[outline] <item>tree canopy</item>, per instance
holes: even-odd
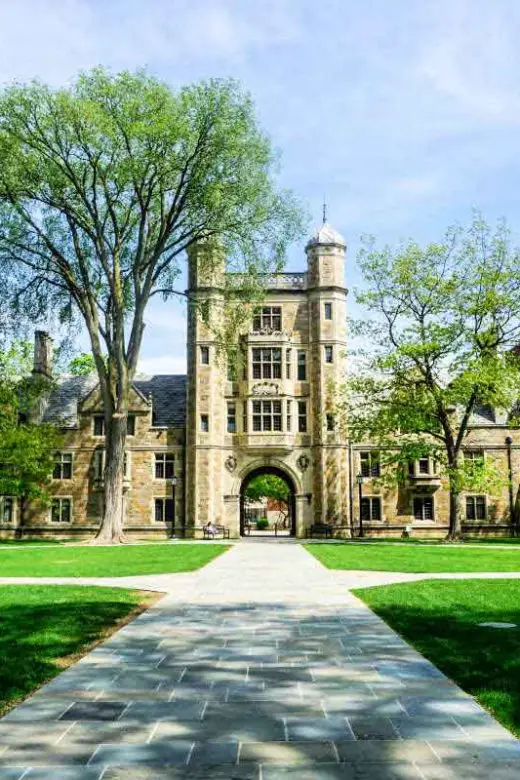
[[[395,466],[386,473],[405,480],[407,462],[428,454],[440,464],[450,483],[450,536],[454,538],[460,534],[462,515],[461,491],[481,488],[499,475],[486,469],[484,463],[465,463],[463,453],[473,415],[478,409],[511,410],[520,395],[520,375],[517,348],[520,338],[520,254],[511,244],[507,227],[501,223],[493,231],[478,215],[467,229],[457,228],[449,229],[443,241],[422,247],[413,241],[395,248],[377,248],[373,240],[366,240],[359,259],[365,285],[356,298],[367,310],[367,319],[355,325],[354,334],[360,344],[356,360],[357,370],[349,380],[345,410],[351,437],[356,441],[369,441],[380,446],[382,461]]]
[[[290,497],[290,490],[289,486],[285,480],[275,474],[259,474],[252,479],[247,486],[245,493],[246,500],[257,501],[263,498],[270,498],[274,500],[287,503]]]
[[[233,80],[209,80],[174,91],[145,72],[112,75],[99,67],[81,75],[70,88],[54,90],[38,83],[8,87],[0,96],[0,275],[15,309],[37,318],[52,309],[63,323],[79,316],[88,332],[106,417],[106,455],[104,516],[99,538],[104,541],[121,539],[124,442],[129,392],[142,345],[146,308],[152,297],[184,294],[175,287],[189,248],[195,245],[217,248],[227,259],[228,267],[241,272],[223,293],[223,301],[257,297],[262,273],[280,266],[288,243],[302,232],[301,212],[293,196],[276,185],[277,156],[257,121],[251,97]],[[226,307],[228,317],[243,317],[246,307]],[[209,309],[201,305],[200,316],[209,319]]]
[[[96,365],[92,353],[81,353],[70,360],[68,367],[68,372],[75,376],[81,376],[88,375],[96,372]]]
[[[12,342],[9,346],[0,351],[0,495],[46,500],[54,463],[54,454],[60,443],[61,438],[56,428],[49,424],[43,424],[38,420],[37,410],[45,394],[49,392],[51,386],[49,380],[38,377],[30,376],[30,353],[31,345],[26,342]]]

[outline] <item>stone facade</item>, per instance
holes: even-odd
[[[359,532],[361,514],[364,531],[373,535],[399,535],[406,530],[425,535],[444,535],[448,524],[448,491],[433,462],[425,460],[411,465],[406,483],[396,489],[383,488],[377,479],[377,452],[369,442],[353,446],[333,415],[332,388],[346,376],[347,294],[345,283],[345,241],[325,223],[307,244],[307,271],[271,275],[265,279],[266,297],[241,342],[244,364],[233,377],[217,347],[214,332],[200,318],[200,304],[210,305],[216,319],[222,310],[225,258],[207,247],[194,247],[189,258],[187,376],[137,377],[130,405],[131,424],[128,438],[124,506],[127,535],[138,537],[164,537],[174,532],[197,536],[207,521],[226,526],[234,538],[243,531],[243,492],[249,479],[259,472],[273,472],[285,478],[292,490],[292,533],[303,538],[313,522],[342,526],[344,536]],[[52,488],[54,507],[41,507],[0,497],[0,535],[66,536],[89,535],[97,529],[102,507],[102,465],[104,437],[99,422],[102,410],[95,377],[61,377],[40,415],[63,428],[64,443]],[[520,479],[520,434],[508,425],[507,416],[483,409],[474,415],[465,450],[490,460],[505,477],[497,495],[468,497],[466,530],[483,533],[508,533]],[[51,374],[48,336],[38,333],[35,351],[35,373]],[[356,475],[364,475],[360,492]]]
[[[288,479],[294,493],[294,528],[296,535],[303,536],[313,522],[349,523],[348,442],[328,410],[331,405],[330,386],[345,374],[346,329],[345,244],[340,236],[325,225],[307,245],[308,269],[306,273],[273,275],[265,280],[266,296],[250,331],[240,339],[246,363],[233,382],[228,379],[228,367],[219,355],[214,334],[198,315],[201,300],[209,300],[217,313],[222,284],[223,261],[210,262],[196,249],[190,259],[188,338],[187,484],[187,526],[197,528],[209,521],[227,526],[234,537],[241,532],[241,489],[250,474],[266,469],[275,471]],[[211,269],[209,275],[198,272],[201,266]]]

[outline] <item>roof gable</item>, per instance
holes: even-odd
[[[152,425],[159,427],[184,427],[186,414],[186,375],[157,375],[155,376],[137,376],[134,382],[130,397],[130,410],[135,413],[149,413],[151,408],[153,412]],[[77,376],[63,375],[58,378],[54,387],[49,395],[43,416],[43,421],[55,424],[62,428],[75,428],[79,426],[79,413],[91,413],[102,410],[97,374],[85,376]]]

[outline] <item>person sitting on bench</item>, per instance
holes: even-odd
[[[217,530],[210,520],[208,522],[204,528],[204,531],[205,535],[209,536],[214,537],[216,536]]]

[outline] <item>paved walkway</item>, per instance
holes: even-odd
[[[335,780],[339,778],[362,780],[479,780],[516,780],[520,775],[520,743],[447,678],[405,643],[345,588],[346,578],[324,568],[299,545],[239,544],[197,573],[171,576],[167,596],[0,721],[0,779],[68,780],[129,778],[243,780]]]

